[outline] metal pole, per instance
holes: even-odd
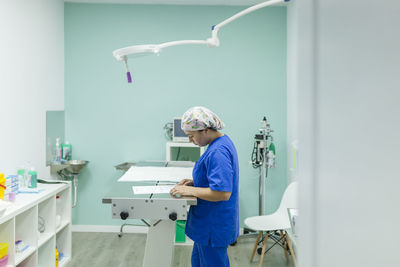
[[[77,194],[78,180],[77,178],[78,174],[73,174],[73,178],[74,194],[74,202],[72,207],[74,207],[72,208],[76,207],[77,203]]]
[[[263,190],[263,181],[262,183],[263,177],[262,170],[262,166],[259,166],[259,216],[263,215],[262,214],[262,212],[263,204],[262,206],[263,196],[262,192]]]
[[[264,192],[266,176],[266,172],[265,169],[267,165],[267,137],[266,135],[270,133],[267,133],[266,129],[264,129],[263,132],[263,159],[262,166],[259,167],[262,169],[262,200],[264,205]],[[264,214],[264,209],[262,209],[262,214]]]

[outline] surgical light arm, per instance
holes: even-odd
[[[130,74],[127,63],[127,58],[130,56],[136,56],[148,54],[159,54],[163,48],[173,46],[190,44],[207,45],[210,47],[217,47],[220,43],[218,37],[218,32],[222,27],[243,16],[254,11],[268,6],[291,1],[289,0],[272,0],[265,2],[261,3],[248,8],[238,13],[218,24],[212,27],[212,37],[205,40],[185,40],[173,41],[160,44],[155,44],[139,45],[131,46],[115,50],[113,53],[114,57],[119,61],[125,61],[127,72],[128,82],[131,82]]]

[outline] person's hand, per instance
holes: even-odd
[[[182,180],[177,184],[180,185],[193,186],[194,184],[193,185],[193,180],[191,179],[184,179]]]
[[[192,191],[193,187],[191,186],[182,185],[178,185],[171,189],[170,194],[175,197],[190,196],[192,196]]]

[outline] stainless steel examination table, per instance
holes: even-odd
[[[112,216],[113,219],[140,219],[148,226],[148,230],[143,265],[145,267],[168,267],[172,266],[173,261],[176,220],[186,220],[187,216],[188,206],[197,204],[197,199],[192,197],[175,198],[168,194],[159,194],[135,195],[132,190],[132,186],[143,185],[149,185],[149,183],[131,182],[117,182],[106,196],[102,199],[102,203],[107,204],[111,204]],[[153,185],[158,184],[154,181]]]

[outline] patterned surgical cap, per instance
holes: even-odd
[[[225,127],[224,123],[220,120],[218,116],[208,109],[204,107],[192,107],[183,114],[182,119],[181,126],[182,130],[187,131],[198,131],[203,130],[209,128],[217,130],[221,130]]]

